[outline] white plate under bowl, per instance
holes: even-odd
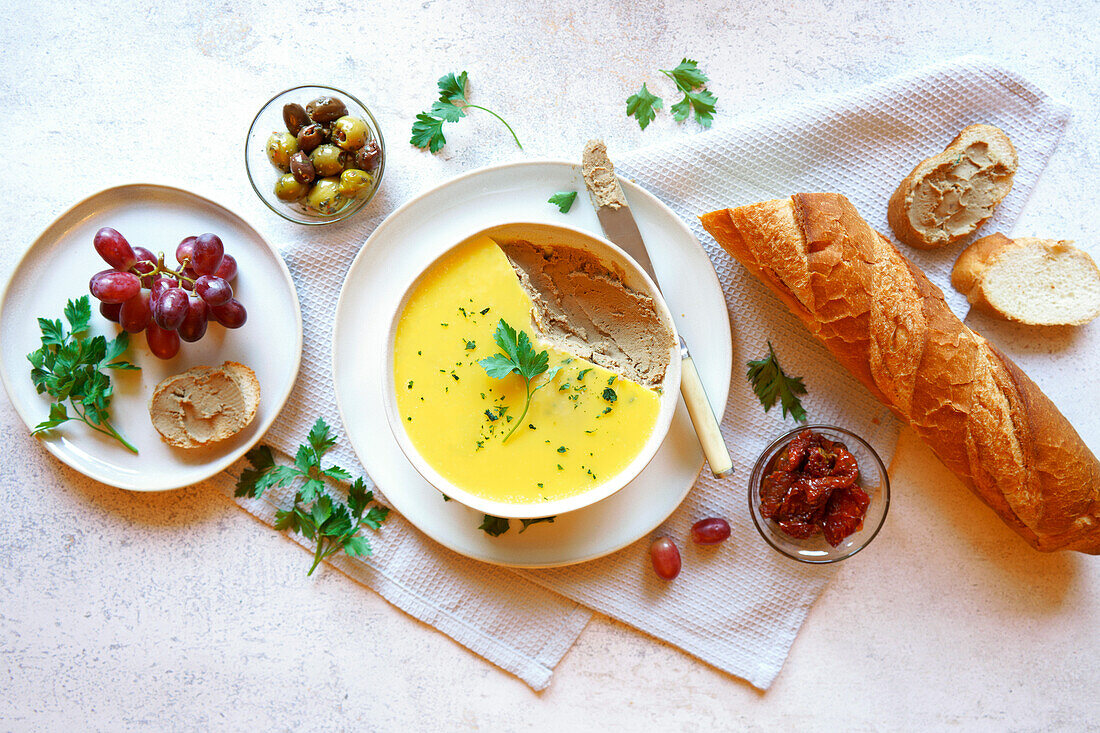
[[[151,184],[131,184],[108,189],[89,197],[65,212],[38,237],[13,271],[0,303],[0,376],[14,407],[29,430],[48,416],[50,399],[35,392],[26,355],[41,346],[36,317],[61,318],[66,301],[87,294],[90,275],[108,268],[92,246],[95,232],[105,225],[119,230],[131,244],[166,254],[166,262],[174,262],[175,247],[185,236],[216,232],[240,267],[233,287],[249,316],[242,328],[230,331],[212,322],[203,340],[182,344],[178,356],[164,362],[150,353],[143,334],[131,335],[130,348],[124,357],[142,367],[140,372],[111,371],[115,391],[110,410],[113,425],[140,450],[138,455],[75,420],[64,424],[40,440],[47,449],[72,468],[103,483],[134,491],[158,491],[184,487],[211,477],[237,460],[262,437],[282,408],[294,384],[301,359],[302,323],[296,289],[282,258],[257,231],[231,211],[200,196],[177,188]],[[254,369],[261,386],[261,400],[254,423],[229,440],[201,449],[185,450],[168,447],[152,426],[147,406],[155,386],[163,379],[197,365],[219,365],[227,360],[240,362]],[[98,301],[89,296],[92,306],[91,332],[112,338],[121,329],[98,313]]]
[[[648,466],[622,490],[595,505],[559,516],[554,523],[534,524],[521,534],[516,519],[508,533],[494,538],[478,529],[482,515],[453,501],[447,502],[410,464],[390,431],[383,406],[384,380],[378,355],[385,347],[390,318],[411,282],[429,263],[465,236],[508,219],[563,224],[602,235],[599,221],[588,201],[579,165],[558,161],[526,161],[476,170],[421,194],[397,209],[375,230],[350,267],[338,301],[333,337],[333,363],[336,398],[346,434],[367,472],[397,511],[430,537],[456,552],[487,562],[518,567],[549,567],[578,563],[611,553],[645,536],[673,512],[696,481],[704,459],[685,407],[680,401],[664,443]],[[689,228],[659,200],[630,181],[620,179],[646,242],[668,306],[691,350],[712,405],[721,416],[728,394],[732,355],[728,311],[713,265]],[[546,201],[554,192],[571,190],[580,194],[567,215]]]

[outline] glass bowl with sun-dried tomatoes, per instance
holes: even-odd
[[[816,424],[800,427],[783,434],[764,450],[754,466],[749,485],[749,500],[751,516],[762,538],[777,551],[799,562],[820,564],[836,562],[852,556],[868,545],[878,533],[885,519],[889,504],[889,480],[886,468],[873,448],[859,436],[840,427]]]

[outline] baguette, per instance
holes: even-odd
[[[1090,256],[1067,241],[1021,238],[1011,239],[997,232],[977,240],[963,251],[952,270],[952,286],[963,293],[974,306],[1007,319],[1031,325],[1081,325],[1100,316],[1100,270]]]
[[[964,239],[975,231],[991,217],[995,208],[1010,191],[1018,162],[1017,153],[1007,135],[1000,129],[989,125],[978,124],[965,127],[945,150],[919,163],[901,183],[889,200],[888,221],[898,240],[910,246],[923,249],[944,247]]]
[[[726,250],[769,287],[877,398],[913,427],[939,458],[1013,529],[1036,549],[1047,551],[1065,549],[1100,555],[1100,464],[1062,414],[1011,360],[966,326],[949,309],[940,290],[865,221],[843,195],[807,194],[709,213],[700,218],[705,228]]]

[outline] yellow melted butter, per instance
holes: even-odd
[[[393,363],[398,410],[409,437],[422,457],[453,484],[485,499],[516,503],[551,501],[585,492],[622,471],[640,452],[653,430],[660,407],[656,392],[541,342],[531,322],[531,302],[502,250],[486,236],[460,245],[430,268],[415,287],[400,318],[396,331]],[[501,380],[490,378],[478,361],[500,352],[492,337],[501,317],[515,329],[526,331],[537,350],[548,350],[550,367],[563,366],[547,385],[534,394],[527,416],[506,443],[502,440],[522,412],[526,395],[522,378],[514,373]],[[546,372],[532,380],[535,386],[546,381]],[[604,394],[608,388],[615,394],[613,403]]]

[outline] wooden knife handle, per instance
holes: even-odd
[[[681,393],[684,399],[692,422],[711,470],[716,477],[720,477],[732,471],[732,460],[721,434],[718,422],[710,404],[698,372],[691,357],[686,355],[682,360]]]

